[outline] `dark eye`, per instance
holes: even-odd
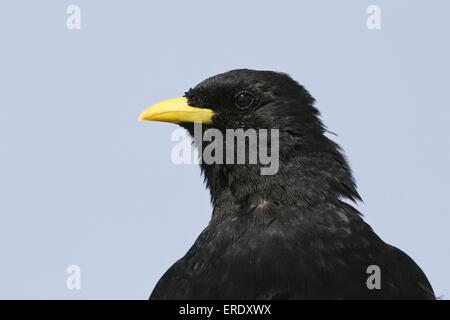
[[[237,107],[241,109],[245,109],[251,106],[253,103],[255,99],[253,94],[250,92],[246,91],[242,91],[235,95],[235,103]]]

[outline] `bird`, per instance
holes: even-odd
[[[355,208],[361,200],[351,169],[342,148],[329,137],[314,98],[304,87],[286,73],[262,70],[236,69],[210,77],[187,91],[182,97],[165,100],[146,108],[138,118],[143,121],[159,121],[177,124],[194,136],[196,124],[202,124],[202,131],[213,129],[225,134],[228,129],[278,130],[278,171],[271,175],[261,175],[262,163],[247,164],[199,162],[205,184],[210,191],[212,210],[211,219],[187,253],[172,265],[159,280],[150,295],[151,300],[180,299],[249,299],[253,300],[318,299],[436,299],[433,289],[424,272],[406,253],[382,240],[364,220],[362,214]]]

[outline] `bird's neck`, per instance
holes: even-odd
[[[247,206],[256,201],[292,206],[307,206],[327,202],[334,202],[341,198],[347,198],[354,201],[360,199],[349,167],[339,148],[334,142],[323,136],[315,140],[314,145],[309,145],[302,143],[295,143],[293,139],[286,134],[280,133],[279,171],[273,175],[261,175],[261,164],[201,164],[206,184],[210,191],[213,208],[224,207],[230,208],[230,212],[237,212],[241,208]]]

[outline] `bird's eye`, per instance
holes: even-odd
[[[235,103],[237,107],[241,109],[245,109],[251,106],[253,103],[255,99],[253,94],[250,92],[246,91],[242,91],[235,95]]]

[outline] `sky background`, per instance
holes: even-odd
[[[450,142],[448,129],[450,118],[450,18],[450,1],[381,1],[200,1],[9,1],[2,1],[0,19],[0,298],[123,299],[146,299],[162,274],[178,259],[183,256],[209,221],[212,209],[197,165],[174,165],[169,158],[174,143],[169,139],[176,125],[161,123],[137,123],[136,118],[144,108],[159,100],[178,96],[207,77],[236,68],[264,69],[287,72],[312,93],[329,129],[339,135],[333,139],[342,145],[353,169],[364,202],[356,206],[381,238],[407,252],[424,270],[438,295],[450,298],[450,187]],[[71,3],[81,7],[81,30],[68,30],[66,9]],[[368,30],[366,9],[371,3],[381,7],[381,30]],[[66,267],[77,264],[81,269],[81,290],[68,290]]]

